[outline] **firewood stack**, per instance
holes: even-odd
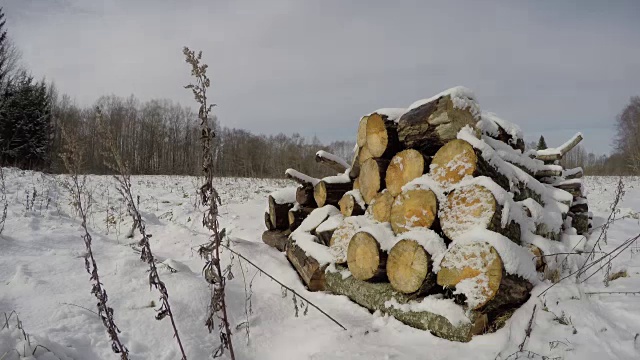
[[[464,87],[455,87],[428,99],[416,102],[407,109],[381,109],[362,117],[359,123],[354,159],[349,162],[324,151],[317,152],[316,160],[336,170],[338,175],[317,179],[288,168],[285,175],[298,183],[297,187],[277,191],[269,196],[265,220],[264,242],[286,253],[288,259],[310,291],[322,290],[346,296],[367,309],[389,314],[406,324],[451,340],[469,341],[472,336],[499,328],[510,314],[529,298],[531,289],[549,272],[543,255],[561,244],[562,234],[582,234],[588,231],[588,209],[581,183],[582,169],[563,169],[558,160],[582,139],[580,133],[559,148],[525,152],[522,133],[518,127],[480,109],[472,92]]]

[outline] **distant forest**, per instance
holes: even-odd
[[[2,166],[14,166],[26,169],[36,169],[55,173],[64,171],[59,155],[63,144],[63,133],[79,141],[86,173],[106,174],[110,172],[102,155],[102,138],[98,125],[99,114],[115,137],[120,153],[133,174],[200,175],[201,171],[200,129],[197,115],[192,109],[168,100],[152,100],[143,102],[134,97],[102,96],[91,106],[78,106],[68,95],[58,94],[54,85],[43,80],[37,81],[22,64],[18,48],[8,36],[3,14],[0,8],[0,162]],[[245,130],[223,127],[217,118],[212,118],[216,135],[213,150],[215,176],[264,177],[283,177],[288,166],[312,176],[327,176],[327,169],[313,160],[315,152],[322,149],[351,160],[354,142],[338,141],[323,145],[317,138],[309,139],[297,134],[257,135]],[[611,155],[596,155],[579,146],[575,148],[562,160],[567,168],[582,166],[586,174],[599,175],[640,175],[640,97],[633,98],[616,119],[618,134],[615,140],[615,152]],[[530,147],[538,146],[533,142]]]

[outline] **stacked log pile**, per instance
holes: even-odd
[[[563,233],[582,234],[588,231],[588,208],[581,182],[582,170],[563,169],[558,160],[582,139],[580,133],[559,148],[525,152],[522,133],[518,127],[480,109],[472,92],[460,86],[413,104],[407,109],[381,109],[361,118],[357,132],[355,154],[350,162],[321,150],[315,158],[339,173],[319,180],[289,168],[284,175],[298,183],[297,188],[279,190],[269,196],[265,220],[264,242],[284,252],[310,292],[322,290],[341,295],[370,310],[389,314],[406,324],[454,341],[469,341],[472,336],[494,329],[529,298],[531,290],[547,270],[544,253]]]

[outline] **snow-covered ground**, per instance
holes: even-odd
[[[550,289],[544,296],[537,296],[550,285],[548,281],[535,288],[532,298],[514,314],[505,327],[495,333],[475,337],[470,343],[454,343],[408,327],[391,318],[372,314],[343,297],[306,291],[283,254],[261,242],[266,194],[288,184],[284,181],[223,178],[215,182],[222,199],[221,223],[227,230],[233,248],[322,308],[346,327],[346,332],[312,308],[296,312],[291,294],[284,294],[280,286],[238,259],[225,254],[225,262],[233,261],[233,280],[228,282],[228,300],[234,333],[234,344],[238,359],[510,359],[541,356],[562,359],[640,359],[640,296],[620,294],[590,294],[586,292],[640,291],[640,244],[634,244],[613,260],[611,272],[626,271],[626,276],[614,280],[605,288],[603,271],[579,286],[573,276]],[[0,243],[0,359],[116,359],[100,319],[94,314],[96,301],[90,293],[91,284],[84,268],[81,229],[69,198],[58,182],[63,178],[10,169],[5,171],[9,206],[6,224]],[[204,325],[209,289],[200,272],[203,264],[197,253],[197,246],[207,241],[207,233],[201,226],[201,210],[195,206],[197,178],[165,176],[136,176],[132,182],[152,238],[151,245],[157,259],[178,270],[174,273],[160,265],[160,276],[167,286],[171,304],[189,359],[208,359],[218,343],[217,333],[209,334]],[[157,291],[149,289],[147,267],[130,245],[134,240],[124,238],[132,224],[110,177],[91,176],[89,181],[94,200],[90,225],[94,239],[94,252],[123,341],[130,350],[132,359],[178,359],[179,355],[168,319],[156,321],[154,308],[159,304]],[[601,251],[609,251],[640,232],[640,178],[625,178],[626,192],[617,217],[627,216],[612,225]],[[612,177],[586,178],[590,206],[596,227],[602,224],[609,214],[617,179]],[[533,353],[515,354],[524,338],[534,307],[535,311],[530,337],[522,348]],[[27,343],[13,315],[6,325],[4,315],[16,311],[25,331],[30,335]],[[566,275],[583,257],[573,255],[567,263]],[[599,234],[596,230],[584,247],[589,250]],[[251,293],[251,313],[246,301]]]

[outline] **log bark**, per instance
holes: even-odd
[[[431,162],[431,158],[423,155],[419,151],[412,149],[407,149],[396,154],[391,160],[386,170],[385,183],[387,188],[392,196],[394,197],[400,194],[404,185],[417,178],[429,171],[429,165]]]
[[[347,252],[347,261],[349,269],[353,276],[359,280],[383,280],[386,276],[386,264],[387,254],[380,249],[380,245],[373,235],[367,232],[359,231],[350,240]]]
[[[317,260],[312,257],[307,255],[299,246],[292,242],[287,248],[286,253],[288,259],[296,270],[299,276],[309,291],[321,291],[325,290],[325,270],[327,265],[320,266]]]
[[[367,213],[371,215],[376,221],[381,222],[389,222],[390,218],[392,205],[394,201],[394,197],[387,191],[382,191],[375,196],[372,200],[367,209]]]
[[[576,199],[584,197],[584,195],[582,192],[582,184],[581,180],[577,179],[572,179],[574,180],[562,181],[552,185],[557,188],[568,192]]]
[[[438,208],[438,204],[436,196],[431,190],[423,189],[415,189],[406,191],[398,195],[392,204],[389,221],[395,234],[403,233],[417,227],[432,228],[437,219]]]
[[[308,183],[304,185],[300,185],[296,190],[296,202],[302,206],[315,208],[317,205],[314,196],[314,187]]]
[[[396,122],[388,119],[386,115],[382,115],[375,113],[369,115],[366,127],[366,145],[373,158],[390,158],[396,153],[401,150],[401,145],[398,139],[397,126]]]
[[[351,182],[340,183],[320,181],[314,188],[314,197],[316,204],[320,207],[327,205],[339,206],[338,204],[343,195],[348,191],[352,190],[353,186]]]
[[[584,212],[581,213],[569,213],[569,216],[573,217],[572,218],[572,225],[576,230],[579,235],[587,234],[589,231],[589,214]]]
[[[298,206],[297,208],[293,208],[289,210],[288,214],[289,228],[290,231],[295,231],[309,214],[314,210],[314,208],[308,207],[304,207]]]
[[[444,317],[427,311],[416,312],[412,311],[403,311],[393,307],[386,307],[385,303],[394,299],[402,304],[411,301],[410,297],[397,292],[387,283],[374,283],[357,280],[353,277],[343,278],[340,273],[328,272],[326,276],[326,289],[334,294],[347,296],[354,302],[373,312],[378,311],[390,315],[409,326],[419,329],[429,331],[436,336],[453,341],[466,342],[470,341],[473,335],[480,334],[487,326],[487,315],[469,312],[470,321],[466,323],[453,325]]]
[[[433,158],[431,165],[432,169],[430,173],[433,179],[446,186],[452,185],[458,183],[467,176],[485,176],[489,177],[506,190],[510,190],[509,180],[505,176],[501,174],[482,157],[481,153],[466,141],[460,139],[456,139],[449,142],[437,151]]]
[[[502,207],[496,200],[492,192],[483,186],[478,184],[472,184],[457,188],[448,194],[446,200],[439,211],[440,225],[444,234],[451,240],[455,240],[461,235],[473,228],[484,228],[501,234],[507,237],[519,245],[521,241],[520,225],[512,221],[508,223],[504,228],[502,225]]]
[[[485,133],[485,135],[494,139],[502,142],[508,145],[515,150],[519,150],[523,154],[525,150],[525,144],[523,139],[515,137],[504,129],[499,123],[493,122],[497,127],[497,134],[493,134]]]
[[[467,109],[463,109],[455,108],[450,95],[446,95],[437,99],[408,111],[399,119],[398,126],[398,133],[399,139],[405,147],[416,149],[429,156],[434,155],[438,150],[442,146],[449,141],[455,139],[457,134],[463,127],[468,125],[474,127],[477,120],[471,112]]]
[[[350,216],[354,216],[363,215],[365,212],[365,208],[362,207],[359,202],[362,198],[358,190],[353,190],[344,194],[339,203],[340,210],[343,216],[347,217]]]
[[[286,250],[286,247],[289,241],[290,231],[271,230],[263,232],[262,237],[262,241],[266,244],[277,249],[282,252]]]
[[[330,242],[331,239],[336,229],[328,229],[330,230],[318,231],[316,232],[316,236],[323,245],[329,246]]]
[[[271,221],[269,212],[265,212],[265,216],[264,214],[265,220],[265,226],[267,230],[275,230],[275,226],[271,223]]]
[[[275,229],[282,230],[287,230],[289,227],[289,222],[288,211],[292,208],[294,204],[290,203],[278,204],[272,196],[270,195],[268,199],[270,220]]]
[[[463,290],[467,307],[472,310],[476,310],[490,315],[490,317],[504,307],[511,307],[520,305],[528,299],[533,285],[527,281],[514,275],[507,275],[500,257],[496,250],[487,243],[478,242],[476,243],[458,244],[454,243],[448,250],[440,264],[441,268],[437,276],[437,283],[446,288],[453,288],[464,281],[465,286]]]
[[[436,276],[432,271],[432,262],[431,255],[420,245],[415,241],[406,239],[398,241],[389,252],[386,266],[386,270],[389,281],[393,288],[401,293],[422,295],[429,293],[437,287]]]
[[[377,193],[385,188],[385,175],[389,162],[389,160],[378,158],[370,158],[362,164],[359,179],[359,185],[362,196],[366,204],[370,204],[371,201]]]

